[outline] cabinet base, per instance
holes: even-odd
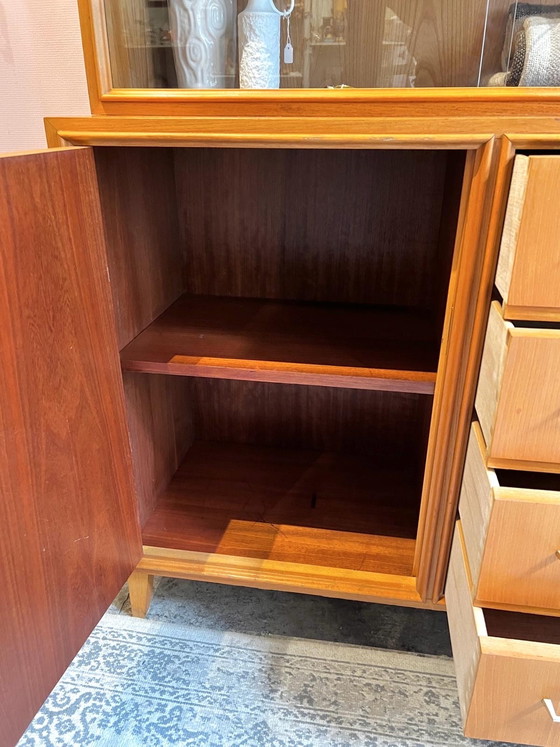
[[[444,611],[444,602],[436,603],[422,600],[416,589],[416,579],[412,577],[266,560],[145,546],[143,557],[129,580],[129,590],[133,616],[144,617],[148,611],[153,590],[153,576],[159,576],[308,594],[376,603],[425,608]]]

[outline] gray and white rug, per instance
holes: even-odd
[[[226,632],[202,627],[139,619],[109,612],[97,627],[22,738],[19,747],[56,747],[93,745],[97,747],[184,746],[213,747],[344,747],[358,745],[381,747],[472,747],[489,743],[465,739],[461,733],[459,707],[452,661],[447,657],[425,656],[355,645],[289,637]]]

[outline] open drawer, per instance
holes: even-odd
[[[560,472],[560,329],[551,329],[544,325],[537,328],[531,323],[513,323],[503,320],[501,305],[495,301],[491,306],[475,405],[487,446],[487,464],[493,467],[551,472]]]
[[[551,747],[560,745],[560,625],[558,618],[474,607],[471,601],[471,580],[460,521],[456,528],[452,550],[446,589],[446,603],[462,713],[466,735],[470,737]]]
[[[532,607],[560,614],[560,529],[560,475],[512,470],[494,470],[486,467],[486,448],[479,423],[472,424],[460,498],[459,509],[474,588],[474,600],[481,603]]]

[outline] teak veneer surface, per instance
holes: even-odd
[[[180,148],[175,150],[175,173],[179,218],[186,257],[185,290],[191,294],[400,306],[430,310],[439,305],[441,291],[436,270],[448,163],[453,155],[442,151],[378,151],[275,149],[212,149]]]
[[[109,270],[120,347],[126,345],[160,313],[183,292],[184,259],[180,241],[174,177],[173,151],[145,148],[96,148],[94,152],[106,238]]]
[[[221,378],[244,379],[287,383],[318,384],[367,389],[385,389],[428,393],[433,392],[439,351],[436,336],[426,315],[414,310],[390,309],[344,305],[312,304],[236,298],[183,296],[120,353],[124,370]]]
[[[531,156],[518,155],[515,160],[502,243],[496,277],[496,285],[504,300],[504,315],[506,319],[560,320],[560,284],[558,280],[558,235],[560,227],[560,217],[556,208],[557,198],[560,188],[560,161],[557,155]]]
[[[0,157],[0,232],[2,236],[0,271],[0,520],[0,587],[2,591],[0,622],[0,745],[14,745],[141,557],[141,545],[134,499],[118,357],[97,188],[92,152],[80,149]]]
[[[194,439],[193,419],[189,391],[180,378],[165,376],[147,376],[124,372],[123,378],[127,418],[138,506],[141,525],[145,522],[154,509],[157,498],[165,488],[181,462]]]
[[[171,480],[193,441],[212,441],[362,455],[370,462],[398,471],[403,463],[415,473],[419,490],[422,477],[432,398],[426,395],[389,391],[371,391],[355,389],[208,378],[156,375],[125,371],[124,375],[126,402],[140,515],[143,524],[152,513],[159,497]]]
[[[196,440],[228,442],[362,455],[377,465],[399,469],[405,464],[408,470],[415,471],[421,483],[432,403],[432,398],[413,393],[374,391],[315,386],[198,378],[181,378],[190,393],[195,435]],[[145,378],[145,374],[132,374]]]
[[[419,488],[417,479],[404,469],[382,470],[366,458],[350,455],[229,443],[195,442],[142,530],[144,545],[227,555],[403,575],[409,575],[412,569],[417,523]]]

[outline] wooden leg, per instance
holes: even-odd
[[[131,605],[132,615],[136,617],[144,618],[146,615],[152,600],[154,576],[142,571],[135,571],[130,576],[128,582],[129,592]]]

